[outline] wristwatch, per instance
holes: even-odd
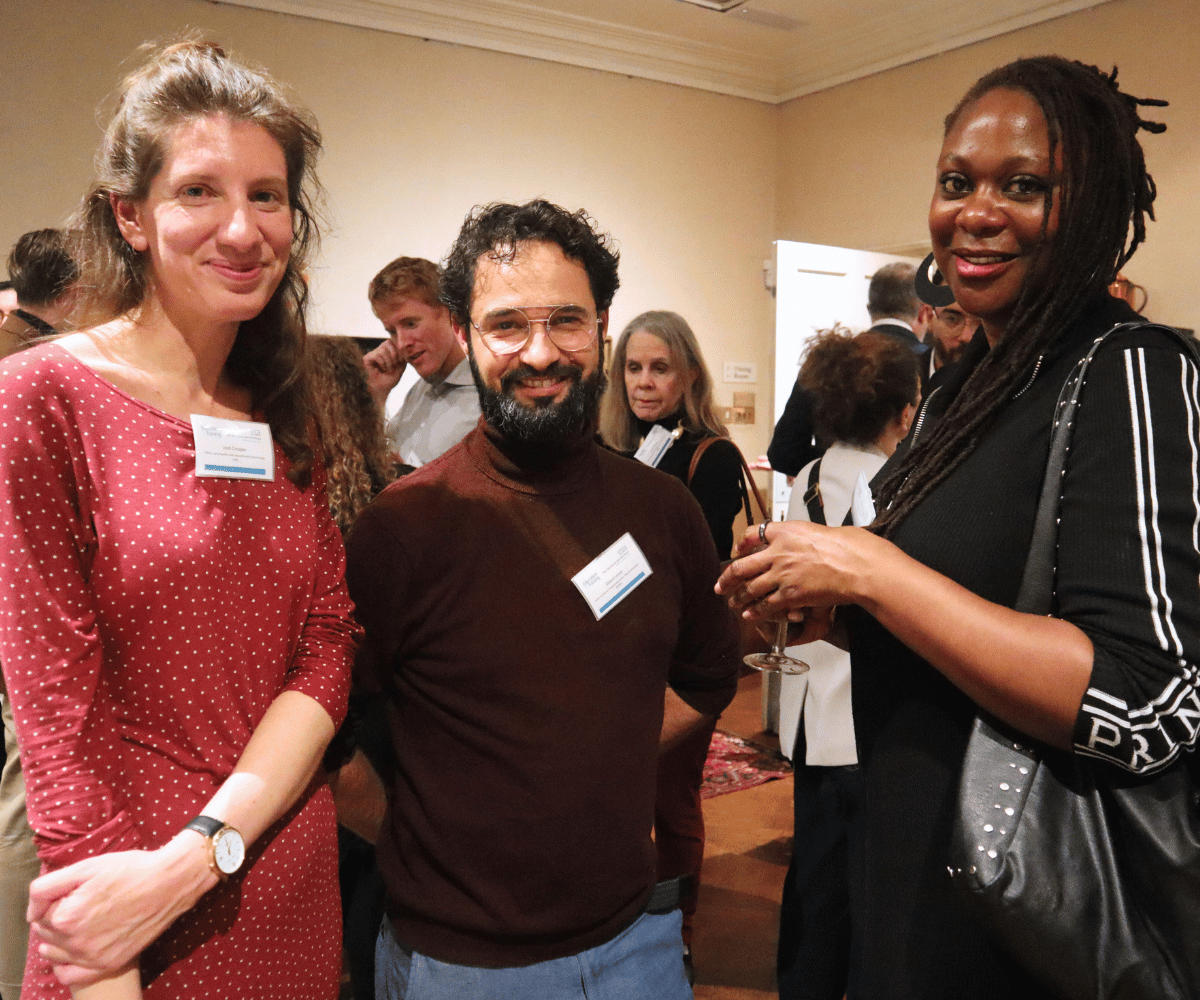
[[[242,836],[237,830],[220,820],[204,815],[199,815],[187,823],[185,828],[199,832],[205,839],[208,851],[208,863],[210,868],[220,879],[225,880],[240,869],[245,859],[245,846]]]

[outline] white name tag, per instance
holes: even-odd
[[[598,621],[653,573],[648,562],[629,532],[628,531],[571,579],[588,604]]]
[[[197,476],[274,481],[275,477],[273,443],[270,429],[267,423],[231,420],[195,414],[190,415],[195,444]]]
[[[677,436],[659,425],[654,425],[644,439],[642,444],[634,454],[635,459],[652,467],[656,467]]]

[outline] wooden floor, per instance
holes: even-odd
[[[792,782],[789,778],[705,800],[706,846],[693,945],[693,956],[697,974],[694,992],[697,1000],[772,1000],[777,997],[774,972],[779,902],[790,853],[792,829]],[[777,748],[778,740],[761,732],[761,675],[755,674],[741,680],[737,696],[718,724],[718,728]]]

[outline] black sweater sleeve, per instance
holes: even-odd
[[[1059,616],[1083,629],[1095,646],[1092,676],[1078,716],[1074,738],[1078,752],[1109,759],[1134,772],[1154,771],[1196,741],[1200,723],[1197,665],[1200,660],[1200,501],[1196,458],[1200,452],[1200,410],[1196,364],[1162,333],[1129,334],[1102,349],[1093,363],[1081,398],[1063,485],[1056,585]]]

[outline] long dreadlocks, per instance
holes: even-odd
[[[1000,88],[1023,92],[1039,105],[1047,124],[1051,165],[1061,147],[1062,173],[1058,179],[1059,221],[1057,232],[1042,246],[1035,266],[1021,291],[1004,334],[973,373],[943,417],[880,486],[879,516],[873,529],[888,538],[908,514],[968,456],[1004,406],[1029,378],[1037,359],[1075,321],[1097,294],[1102,294],[1145,237],[1145,218],[1152,218],[1156,188],[1147,170],[1137,134],[1141,129],[1160,134],[1167,126],[1140,118],[1139,106],[1166,106],[1166,101],[1136,98],[1119,91],[1116,68],[1107,76],[1096,67],[1052,55],[1018,60],[984,75],[968,92],[945,121],[948,134],[964,110],[988,92]],[[1050,219],[1054,186],[1045,195],[1044,219]]]

